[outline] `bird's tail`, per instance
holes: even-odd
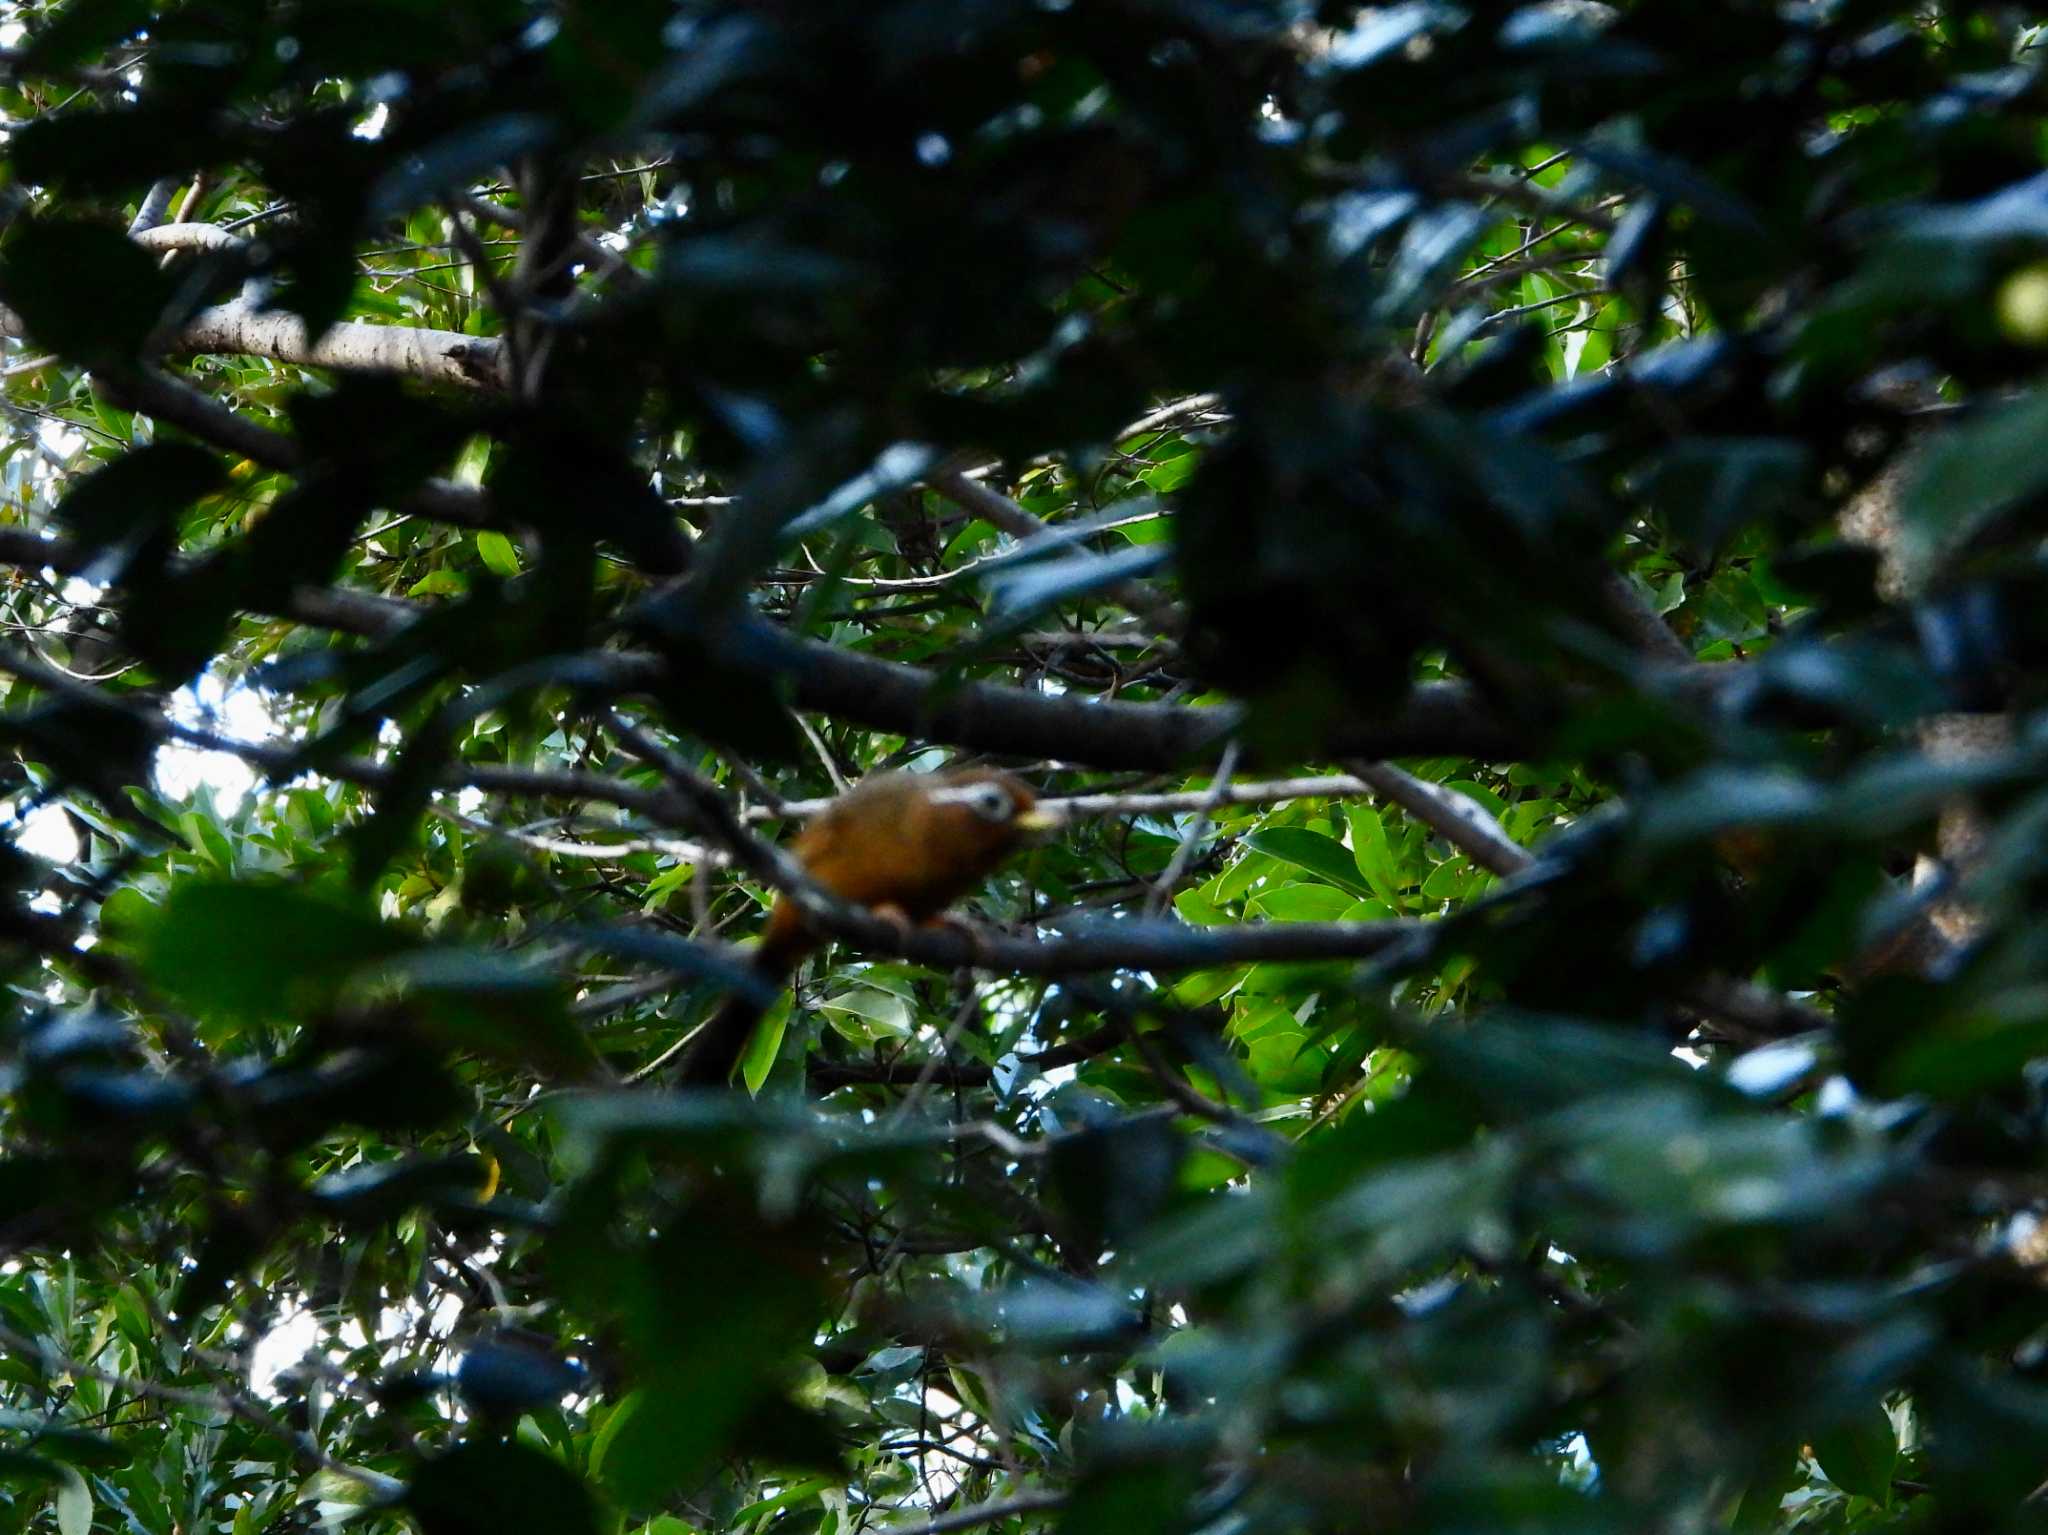
[[[756,992],[736,991],[726,999],[684,1053],[677,1068],[676,1082],[684,1086],[720,1086],[727,1082],[745,1050],[766,1008]],[[797,921],[782,921],[783,909],[778,907],[752,960],[752,968],[772,989],[780,986],[795,969],[812,942]]]

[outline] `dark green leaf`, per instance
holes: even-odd
[[[1822,1469],[1838,1487],[1882,1504],[1890,1502],[1892,1477],[1898,1456],[1897,1436],[1889,1417],[1881,1406],[1874,1406],[1856,1418],[1846,1420],[1815,1436],[1813,1450]]]
[[[601,1525],[592,1498],[575,1474],[555,1460],[521,1444],[472,1441],[424,1462],[414,1474],[403,1501],[424,1535],[492,1535],[510,1528],[546,1529],[552,1535],[596,1535]]]
[[[1249,834],[1244,842],[1257,851],[1282,860],[1354,895],[1368,897],[1376,894],[1373,885],[1359,873],[1359,867],[1350,850],[1334,838],[1325,834],[1298,827],[1272,827]]]
[[[197,1010],[249,1018],[284,1018],[332,993],[352,973],[407,950],[414,941],[399,929],[378,921],[356,904],[305,888],[275,883],[226,883],[189,880],[172,889],[145,941],[141,963],[152,982]]]
[[[89,223],[56,219],[43,219],[16,224],[0,261],[0,299],[21,316],[31,337],[40,344],[87,366],[119,366],[135,358],[154,329],[167,319],[173,288],[149,255],[114,230]]]

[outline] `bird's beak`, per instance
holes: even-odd
[[[1035,806],[1031,809],[1020,812],[1014,819],[1012,824],[1018,832],[1030,837],[1043,837],[1061,828],[1065,823],[1065,818],[1059,811],[1040,806]]]

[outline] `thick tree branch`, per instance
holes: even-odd
[[[1271,924],[1193,929],[1174,922],[1103,922],[1055,940],[1003,937],[943,928],[909,931],[845,903],[815,885],[791,857],[751,833],[719,792],[644,734],[629,731],[632,740],[680,789],[646,790],[591,772],[537,772],[484,765],[450,768],[444,782],[502,792],[554,795],[613,803],[655,822],[708,834],[744,868],[796,900],[819,931],[940,968],[980,967],[1020,974],[1057,975],[1122,968],[1173,971],[1268,961],[1344,960],[1371,957],[1425,929],[1413,922]],[[129,714],[161,737],[233,753],[279,779],[305,769],[297,749],[240,742],[166,718],[152,709],[115,699],[33,659],[0,656],[0,666],[52,690]],[[1821,1016],[1753,985],[1721,977],[1688,989],[1680,1000],[1747,1040],[1773,1038],[1825,1025]],[[1475,835],[1461,808],[1442,804],[1435,792],[1399,798],[1461,845]],[[389,768],[357,758],[321,764],[328,776],[380,788],[394,780]],[[40,554],[50,546],[23,534],[16,537]],[[1164,709],[1157,705],[1096,705],[1094,709]],[[1401,788],[1435,789],[1412,779]]]
[[[239,414],[209,396],[154,369],[137,368],[97,375],[92,382],[97,392],[121,408],[144,414],[266,467],[295,472],[304,462],[297,440]]]
[[[248,247],[248,240],[215,224],[197,222],[181,223],[159,225],[131,231],[131,237],[140,245],[152,250],[164,252],[187,250],[240,250]]]
[[[262,310],[238,300],[202,311],[163,345],[167,355],[231,354],[256,356],[294,364],[360,372],[386,372],[469,389],[504,389],[504,349],[497,339],[411,326],[342,322],[314,341],[297,315]],[[30,333],[19,314],[0,306],[0,336],[23,337]]]
[[[437,383],[473,388],[503,389],[506,385],[503,346],[497,339],[405,325],[377,325],[355,322],[338,323],[315,341],[295,314],[261,310],[239,300],[201,312],[165,348],[171,354],[227,353],[259,356],[290,363],[358,372],[386,372]]]
[[[170,204],[178,189],[174,177],[160,177],[152,185],[140,203],[128,231],[131,237],[138,237],[159,227],[168,213]]]
[[[280,472],[295,473],[304,466],[304,454],[297,440],[239,415],[201,392],[158,370],[137,368],[98,379],[95,386],[124,408],[139,411],[205,441]],[[418,485],[402,504],[403,509],[457,526],[502,528],[510,525],[497,514],[492,498],[481,488],[431,479]]]
[[[746,830],[713,786],[699,785],[692,791],[642,790],[602,775],[579,772],[545,773],[486,767],[457,767],[443,776],[445,785],[600,799],[633,809],[657,823],[711,834],[745,869],[796,899],[812,924],[825,934],[942,969],[970,967],[1048,976],[1123,968],[1176,971],[1270,961],[1342,960],[1369,957],[1417,934],[1423,924],[1403,921],[1359,923],[1283,923],[1197,928],[1170,921],[1099,921],[1052,939],[1017,937],[949,927],[906,928],[838,899],[815,884],[789,855]],[[278,779],[308,770],[297,748],[245,742],[167,718],[154,710],[81,683],[54,667],[11,652],[0,652],[0,669],[53,692],[128,717],[157,737],[234,755]],[[350,757],[319,764],[323,775],[380,789],[396,783],[397,772],[383,764]],[[629,732],[674,781],[681,761],[637,732]]]
[[[415,326],[340,322],[315,340],[296,314],[262,309],[241,299],[201,311],[162,344],[166,355],[235,354],[346,371],[390,373],[463,388],[504,390],[508,385],[504,348],[501,340]],[[246,248],[248,240],[212,223],[174,223],[149,228],[140,214],[132,237],[146,249],[165,252],[188,250],[232,251]],[[0,305],[0,335],[20,337],[29,333],[20,315]],[[592,242],[592,255],[617,266],[617,258]]]
[[[1200,762],[1236,730],[1243,715],[1235,706],[1199,707],[1047,694],[1003,683],[953,681],[919,668],[855,653],[817,641],[794,641],[762,622],[746,638],[782,664],[795,706],[860,725],[982,752],[1116,769],[1175,771]],[[1447,755],[1494,761],[1521,760],[1544,745],[1501,717],[1475,689],[1459,682],[1417,686],[1393,713],[1384,717],[1338,719],[1315,750],[1317,756],[1372,758]],[[276,615],[374,637],[387,635],[427,609],[402,600],[302,588],[277,606]],[[668,680],[666,661],[648,653],[615,652],[589,656],[591,685],[624,692],[662,689]],[[64,542],[21,534],[0,541],[0,561],[77,573],[86,567],[86,554]],[[1701,666],[1673,672],[1674,684],[1703,703],[1743,675],[1737,666]]]
[[[985,752],[1118,768],[1169,771],[1186,768],[1219,748],[1241,723],[1242,711],[1233,706],[1205,708],[1046,694],[1000,683],[966,682],[951,686],[927,671],[811,642],[790,646],[790,674],[796,706],[876,729],[952,743]],[[1335,720],[1316,754],[1324,757],[1452,755],[1494,761],[1519,759],[1540,745],[1502,719],[1475,689],[1460,683],[1418,685],[1389,717]]]

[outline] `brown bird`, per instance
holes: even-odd
[[[908,923],[928,922],[972,889],[1018,845],[1058,824],[1056,817],[1039,808],[1030,789],[1011,774],[992,769],[965,769],[933,774],[894,772],[868,777],[812,819],[797,836],[791,849],[813,880],[838,897]],[[700,1085],[723,1084],[741,1055],[763,1010],[757,1003],[737,994],[726,1001],[686,1052],[677,1071],[681,1083]],[[818,942],[794,901],[778,897],[752,962],[758,973],[780,983]]]

